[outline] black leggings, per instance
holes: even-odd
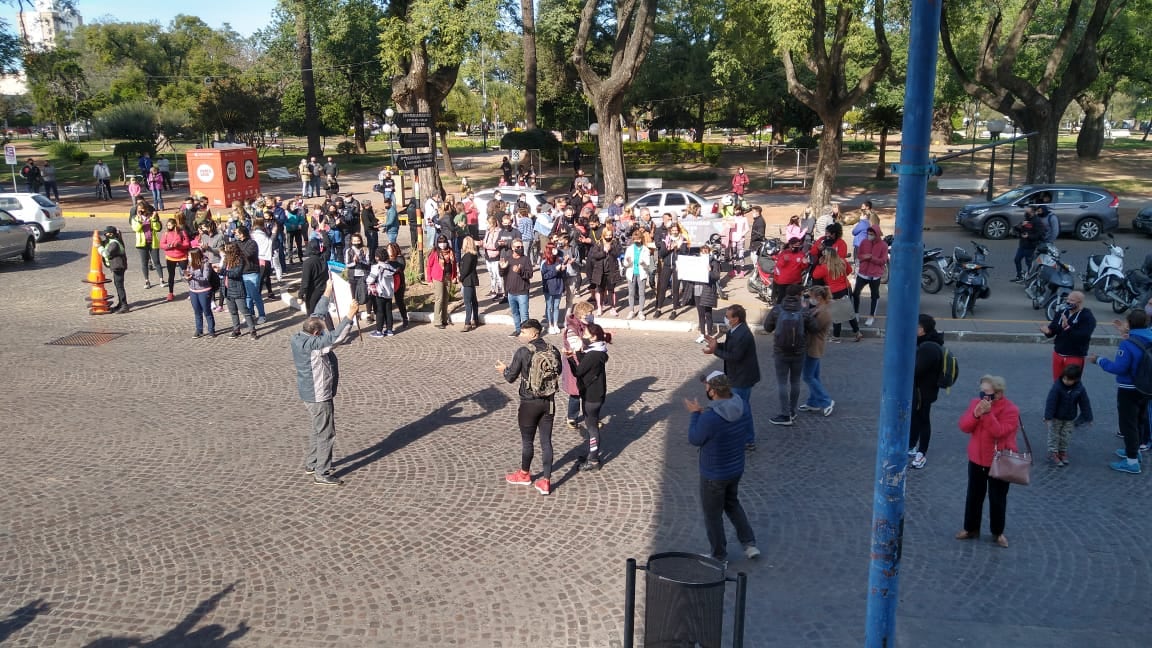
[[[271,278],[272,270],[271,261],[264,261],[260,267],[260,282],[258,285],[266,288],[268,297],[273,300],[274,295]]]
[[[588,438],[587,461],[592,462],[596,462],[600,460],[600,449],[601,431],[600,426],[601,414],[601,410],[604,404],[603,401],[597,402],[590,402],[584,401],[583,406]]]
[[[394,292],[394,300],[396,307],[400,314],[402,323],[405,325],[409,324],[405,302],[405,289],[403,288]]]
[[[392,298],[388,297],[374,296],[372,297],[375,314],[375,328],[376,332],[381,332],[385,330],[392,331],[394,323],[392,309]]]
[[[714,332],[714,325],[712,317],[713,308],[710,306],[698,306],[696,308],[698,316],[699,331],[701,335],[712,335]]]
[[[172,295],[174,286],[176,268],[179,268],[182,275],[186,266],[186,261],[177,261],[166,258],[165,260],[167,271],[167,283],[168,293]]]
[[[550,397],[546,399],[520,401],[517,417],[522,439],[522,450],[521,469],[530,473],[534,452],[534,441],[538,430],[539,431],[543,471],[542,478],[550,480],[552,471],[553,457],[552,437],[554,417],[554,399]]]
[[[852,295],[853,308],[856,313],[860,313],[860,297],[865,286],[869,287],[870,297],[870,302],[869,317],[876,315],[879,298],[879,294],[880,278],[868,279],[858,275],[856,279],[855,286]]]
[[[848,321],[854,333],[859,333],[860,329],[856,316],[855,315]],[[833,337],[839,337],[842,330],[842,323],[838,322],[833,322]],[[849,295],[849,291],[846,289],[832,294],[832,299],[839,299]]]
[[[909,433],[909,450],[915,449],[922,453],[927,454],[932,433],[931,422],[931,403],[924,403],[918,408],[911,409]]]

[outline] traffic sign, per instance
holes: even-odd
[[[401,170],[416,170],[424,168],[432,168],[435,164],[434,153],[413,153],[411,154],[400,154],[396,156],[398,165]]]
[[[426,132],[420,133],[399,133],[399,139],[401,148],[415,148],[430,147],[430,134]]]
[[[394,122],[397,126],[413,128],[432,128],[433,125],[431,113],[396,113],[394,116]]]
[[[512,164],[518,163],[520,159],[520,151],[517,149],[513,149],[510,156]]]
[[[15,165],[18,161],[16,151],[16,147],[13,145],[5,145],[4,148],[5,159],[5,163],[9,165]]]

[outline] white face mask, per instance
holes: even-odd
[[[445,243],[439,243],[438,245],[439,249],[441,249],[443,250],[448,248],[448,245]]]

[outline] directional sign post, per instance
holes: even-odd
[[[409,154],[401,154],[397,156],[397,164],[401,170],[412,171],[424,168],[432,168],[435,164],[435,158],[433,153],[411,153]]]
[[[394,116],[394,122],[397,126],[411,128],[433,128],[433,123],[431,113],[396,113]]]
[[[15,166],[18,162],[16,151],[16,147],[13,145],[4,145],[5,162],[9,165],[11,169],[13,181],[13,192],[17,191]]]
[[[399,139],[401,148],[426,148],[431,146],[431,139],[429,133],[399,133]]]

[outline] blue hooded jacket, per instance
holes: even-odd
[[[751,436],[753,421],[750,406],[736,394],[730,398],[711,401],[710,407],[701,412],[692,412],[689,431],[689,442],[699,448],[699,468],[702,477],[709,480],[726,480],[738,478],[744,472],[745,456],[745,443]]]
[[[1100,368],[1109,373],[1116,375],[1117,387],[1123,389],[1134,389],[1134,382],[1133,377],[1138,368],[1143,355],[1141,349],[1128,338],[1120,343],[1115,359],[1111,360],[1104,357],[1099,357],[1097,363]],[[1152,345],[1152,329],[1138,329],[1129,332],[1129,338],[1137,337],[1146,345]]]

